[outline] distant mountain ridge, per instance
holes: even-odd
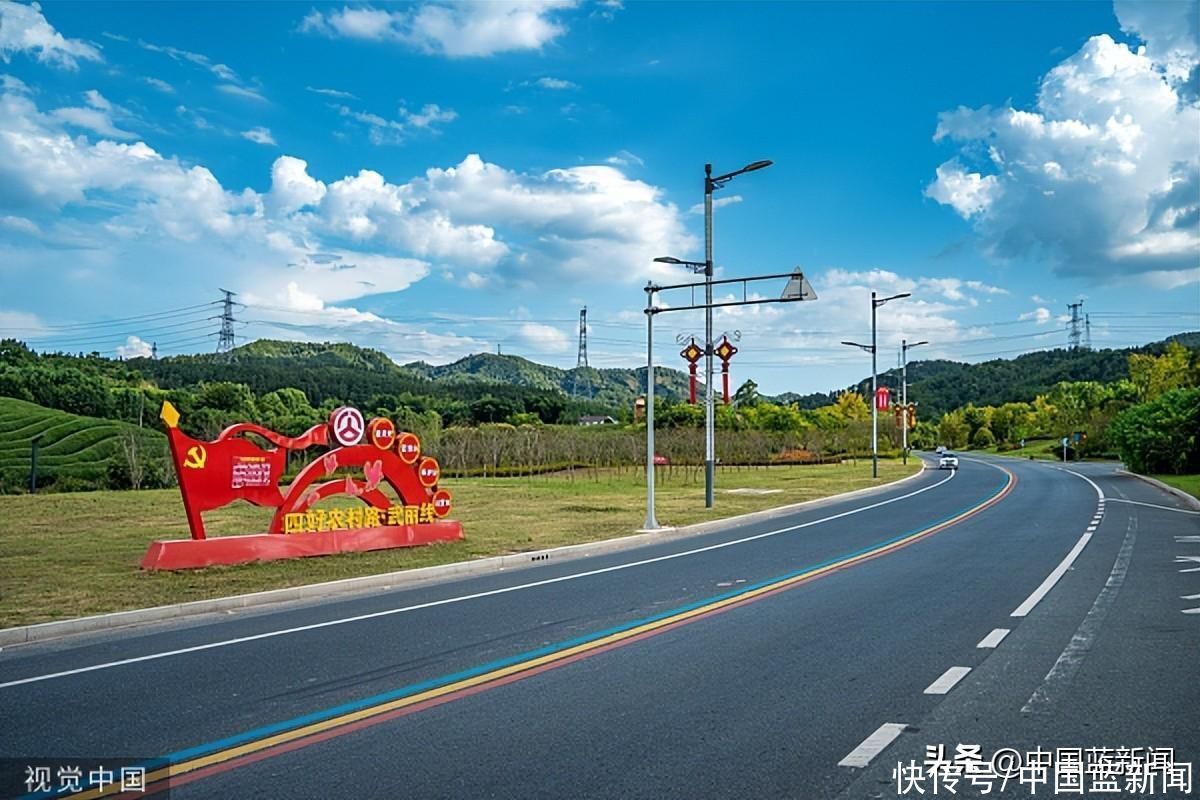
[[[229,380],[248,384],[257,395],[290,385],[303,390],[316,402],[329,395],[359,402],[374,394],[428,393],[443,390],[455,396],[474,397],[501,386],[581,397],[612,408],[629,408],[635,398],[644,392],[645,366],[633,369],[561,368],[539,364],[519,356],[484,353],[470,355],[449,364],[433,365],[420,361],[399,365],[382,352],[346,343],[302,343],[258,339],[223,355],[207,354],[158,359],[134,359],[124,362],[167,388],[215,380]],[[1127,377],[1129,353],[1161,353],[1171,340],[1200,351],[1200,332],[1189,332],[1140,347],[1104,350],[1048,350],[974,364],[944,360],[913,361],[908,364],[908,398],[920,404],[922,418],[928,419],[970,402],[981,406],[1032,400],[1036,395],[1047,393],[1060,381],[1114,381]],[[687,396],[687,375],[680,370],[657,367],[655,392],[676,401]],[[814,408],[833,402],[840,391],[764,396],[765,400]],[[899,388],[899,370],[891,369],[880,373],[880,385]],[[846,389],[869,393],[870,377]]]
[[[246,384],[258,395],[288,386],[302,389],[313,402],[318,403],[330,395],[359,403],[376,394],[426,394],[444,387],[452,395],[471,399],[485,392],[488,386],[501,386],[561,394],[612,408],[631,408],[635,398],[644,392],[645,367],[630,369],[577,368],[566,370],[536,363],[518,356],[483,353],[470,355],[449,364],[436,366],[420,361],[399,365],[383,352],[346,343],[303,343],[259,339],[226,353],[174,356],[162,359],[136,358],[123,363],[156,380],[164,388],[188,386],[204,381],[227,380]],[[687,395],[687,376],[679,370],[656,367],[656,391],[668,399],[677,400]]]
[[[579,367],[566,370],[533,362],[518,356],[481,353],[467,356],[447,365],[435,366],[420,361],[404,364],[401,368],[436,382],[470,381],[475,380],[562,391],[568,395],[576,393],[601,403],[623,406],[631,404],[634,398],[644,393],[646,367],[632,369]],[[677,400],[687,395],[687,374],[675,369],[655,367],[655,390],[665,397]]]

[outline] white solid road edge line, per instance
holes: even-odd
[[[1184,509],[1137,501],[1113,498],[1113,502],[1123,503],[1179,513],[1190,514],[1200,514],[1200,511]]]
[[[937,482],[908,493],[813,520],[714,544],[570,574],[415,604],[270,631],[95,664],[77,668],[12,680],[0,683],[0,689],[111,668],[315,630],[489,597],[610,573],[731,547],[815,526],[908,499],[941,486],[954,478],[953,470],[947,477]]]
[[[1010,629],[997,628],[992,631],[978,643],[977,648],[996,648],[1010,632]]]
[[[907,725],[903,723],[885,723],[869,736],[848,755],[838,762],[838,766],[858,768],[864,768],[881,752],[887,747],[903,732]]]
[[[323,600],[373,589],[384,591],[430,585],[486,575],[504,574],[512,569],[530,567],[532,557],[542,554],[553,554],[557,562],[606,554],[733,529],[740,525],[765,521],[791,513],[813,509],[890,490],[926,474],[924,469],[887,484],[867,487],[840,494],[681,527],[663,527],[650,532],[640,530],[635,534],[564,546],[325,582],[148,608],[114,612],[71,619],[0,629],[0,646],[16,645],[49,640],[77,634],[102,632],[144,624],[171,621],[207,613],[226,612],[302,600]],[[939,486],[953,477],[953,473],[932,486]]]
[[[955,666],[950,668],[924,690],[923,694],[934,695],[942,695],[946,694],[972,670],[968,667]]]
[[[1051,590],[1070,567],[1094,534],[1085,532],[1076,543],[1072,549],[1046,578],[1020,606],[1011,613],[1011,617],[1026,617],[1047,593]]]
[[[1089,528],[1079,539],[1071,550],[1046,578],[1020,606],[1011,613],[1011,617],[1025,617],[1057,583],[1074,562],[1083,549],[1093,536]],[[1076,476],[1090,484],[1097,494],[1099,503],[1103,504],[1106,498],[1101,488],[1094,481],[1078,472],[1060,467],[1060,470]]]

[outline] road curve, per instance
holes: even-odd
[[[1200,557],[1200,519],[1172,496],[1109,467],[966,458],[956,473],[932,471],[900,486],[728,530],[596,557],[425,586],[6,649],[0,655],[2,797],[12,793],[22,761],[84,759],[147,763],[153,780],[161,757],[171,761],[170,792],[178,797],[870,797],[897,794],[892,771],[901,760],[921,760],[928,745],[978,743],[986,754],[1002,747],[1174,747],[1177,762],[1199,758],[1200,598]]]

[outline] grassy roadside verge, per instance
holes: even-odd
[[[627,471],[624,475],[559,475],[528,479],[470,479],[445,481],[456,502],[453,517],[463,521],[466,541],[426,547],[211,568],[175,573],[147,573],[137,567],[151,540],[189,536],[178,490],[0,496],[0,628],[320,582],[610,538],[631,533],[643,524],[645,513],[644,480]],[[659,478],[656,515],[663,525],[684,525],[810,500],[896,480],[920,470],[920,460],[911,459],[908,466],[889,460],[880,461],[878,481],[871,478],[870,462],[750,469],[720,469],[714,510],[703,508],[703,477],[694,472]],[[241,503],[204,515],[210,536],[264,531],[271,512]],[[770,494],[729,493],[742,488],[776,490]]]
[[[1156,474],[1149,476],[1161,482],[1183,491],[1200,500],[1200,475],[1168,475]]]
[[[962,453],[978,452],[987,454],[1013,457],[1027,459],[1032,458],[1036,460],[1055,461],[1061,462],[1061,448],[1057,448],[1055,452],[1048,452],[1047,447],[1052,444],[1056,444],[1058,440],[1042,439],[1028,441],[1026,446],[1002,451],[993,446],[977,450],[963,450]]]

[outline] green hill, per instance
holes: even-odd
[[[624,369],[575,368],[567,370],[535,363],[521,357],[482,353],[469,356],[447,365],[433,366],[421,361],[404,365],[402,369],[424,376],[437,383],[479,381],[558,391],[570,395],[576,393],[601,404],[629,408],[636,396],[644,393],[646,368]],[[677,400],[687,395],[687,375],[679,370],[657,367],[655,390],[670,399]]]
[[[227,354],[196,354],[157,359],[140,358],[120,362],[123,368],[136,371],[164,390],[190,388],[202,382],[227,381],[247,384],[256,396],[290,386],[301,390],[315,406],[331,399],[365,406],[380,396],[436,397],[469,403],[488,395],[526,402],[541,395],[579,399],[578,414],[632,410],[633,399],[644,392],[645,369],[607,369],[581,368],[566,370],[536,363],[520,357],[482,353],[470,355],[448,365],[434,366],[421,361],[398,366],[382,352],[344,343],[298,343],[258,339]],[[679,370],[660,368],[656,370],[656,390],[668,399],[679,400],[687,395],[687,376]]]
[[[160,474],[165,466],[166,437],[159,432],[116,421],[76,415],[5,397],[0,397],[0,492],[28,486],[32,437],[40,435],[38,458],[38,485],[42,487],[58,484],[60,488],[104,488],[108,486],[109,461],[121,451],[123,436],[132,436],[147,459],[155,461],[154,467]]]

